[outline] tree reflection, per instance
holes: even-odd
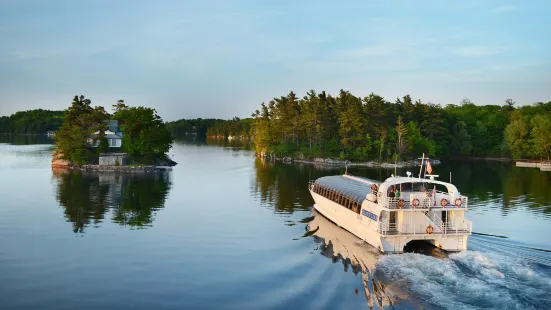
[[[61,170],[57,169],[53,171],[57,182],[56,197],[60,205],[64,207],[65,216],[69,222],[73,223],[73,232],[78,233],[83,233],[86,227],[92,225],[96,226],[104,220],[106,212],[110,211],[112,221],[121,225],[139,228],[150,226],[153,222],[156,211],[164,207],[165,201],[171,186],[170,178],[168,173],[128,174],[121,174],[106,172],[86,172]]]
[[[306,210],[313,205],[313,200],[309,192],[307,187],[309,180],[318,178],[324,175],[343,173],[338,171],[340,169],[324,170],[317,169],[310,165],[275,163],[262,160],[263,159],[255,159],[255,178],[251,185],[252,191],[264,205],[274,208],[276,213],[292,213],[297,210]]]
[[[438,179],[449,183],[450,171],[452,175],[452,183],[457,186],[460,192],[469,197],[470,207],[474,209],[481,207],[499,208],[504,215],[517,208],[523,208],[551,217],[551,207],[549,203],[551,199],[551,172],[543,172],[535,168],[520,168],[508,163],[484,161],[479,162],[465,161],[449,161],[435,167],[435,174],[439,175]],[[344,167],[326,166],[318,166],[307,164],[289,164],[278,162],[272,162],[255,159],[255,173],[251,186],[251,192],[260,200],[262,204],[274,208],[275,212],[291,213],[297,210],[305,210],[313,205],[313,201],[308,191],[307,185],[309,180],[314,180],[322,176],[344,174]],[[347,173],[383,181],[395,173],[394,169],[355,167],[349,167]],[[397,175],[405,175],[407,170],[418,174],[418,167],[396,169]]]

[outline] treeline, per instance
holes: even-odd
[[[195,134],[202,137],[222,137],[226,138],[230,137],[241,137],[248,140],[250,137],[252,120],[251,118],[241,119],[235,116],[232,120],[212,119],[182,119],[177,121],[169,122],[166,125],[168,130],[176,137],[192,134]]]
[[[207,133],[208,128],[219,122],[225,122],[225,120],[219,119],[205,119],[199,118],[197,119],[183,119],[166,123],[166,127],[173,136],[178,137],[191,134],[196,134],[199,136],[205,137]]]
[[[242,119],[235,117],[231,120],[215,122],[211,127],[209,127],[206,134],[210,137],[229,137],[245,139],[249,139],[250,138],[252,119],[250,118]]]
[[[373,93],[363,98],[357,97],[342,89],[336,98],[323,92],[310,91],[302,99],[292,92],[287,95],[272,100],[253,113],[251,135],[258,153],[271,153],[277,156],[294,156],[301,154],[308,156],[337,156],[355,161],[376,160],[387,161],[402,160],[417,157],[423,152],[430,156],[443,157],[447,156],[510,157],[548,158],[551,138],[551,102],[516,108],[512,99],[507,99],[503,106],[493,105],[478,106],[465,99],[458,105],[450,104],[445,106],[414,100],[408,95],[391,102]]]
[[[60,127],[63,122],[64,111],[55,111],[39,109],[34,110],[31,110],[18,112],[9,116],[4,116],[0,117],[0,133],[19,134],[45,134],[49,131],[55,131]]]

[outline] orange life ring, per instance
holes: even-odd
[[[405,202],[404,200],[400,198],[397,202],[397,207],[401,209],[405,206]]]
[[[449,203],[447,199],[446,198],[442,198],[440,202],[440,205],[443,207],[447,206]]]
[[[428,234],[432,234],[434,230],[434,228],[430,225],[428,225],[426,229],[426,233]]]
[[[456,198],[454,202],[455,206],[457,207],[461,207],[462,205],[462,199],[460,198]]]
[[[414,208],[419,206],[420,204],[420,203],[419,199],[416,198],[412,200],[411,204]]]

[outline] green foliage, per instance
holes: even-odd
[[[105,138],[104,133],[105,132],[100,132],[99,143],[98,147],[97,148],[97,154],[108,152],[109,148],[109,144],[107,139]]]
[[[138,162],[148,164],[164,158],[173,144],[173,138],[161,118],[157,114],[155,109],[140,106],[138,107],[127,107],[121,99],[115,108],[115,112],[111,119],[119,120],[119,125],[123,132],[122,148]]]
[[[39,109],[35,110],[31,110],[18,112],[9,116],[4,116],[0,117],[0,133],[21,134],[44,134],[48,131],[55,131],[60,127],[63,122],[64,111],[54,111]]]
[[[531,121],[532,130],[530,135],[533,140],[534,151],[534,155],[538,157],[545,157],[550,161],[551,145],[551,115],[547,115],[547,117],[540,115],[536,115]]]
[[[90,161],[90,157],[96,153],[89,148],[89,143],[88,139],[97,131],[102,131],[106,129],[105,121],[109,118],[103,107],[98,107],[92,108],[91,101],[83,96],[75,96],[71,105],[64,115],[64,122],[56,133],[55,142],[57,150],[63,154],[64,159],[68,160],[76,165],[81,165]]]

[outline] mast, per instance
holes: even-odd
[[[422,161],[420,166],[420,170],[419,173],[418,178],[421,179],[422,169],[423,171],[424,159],[424,152],[421,159],[422,159]]]

